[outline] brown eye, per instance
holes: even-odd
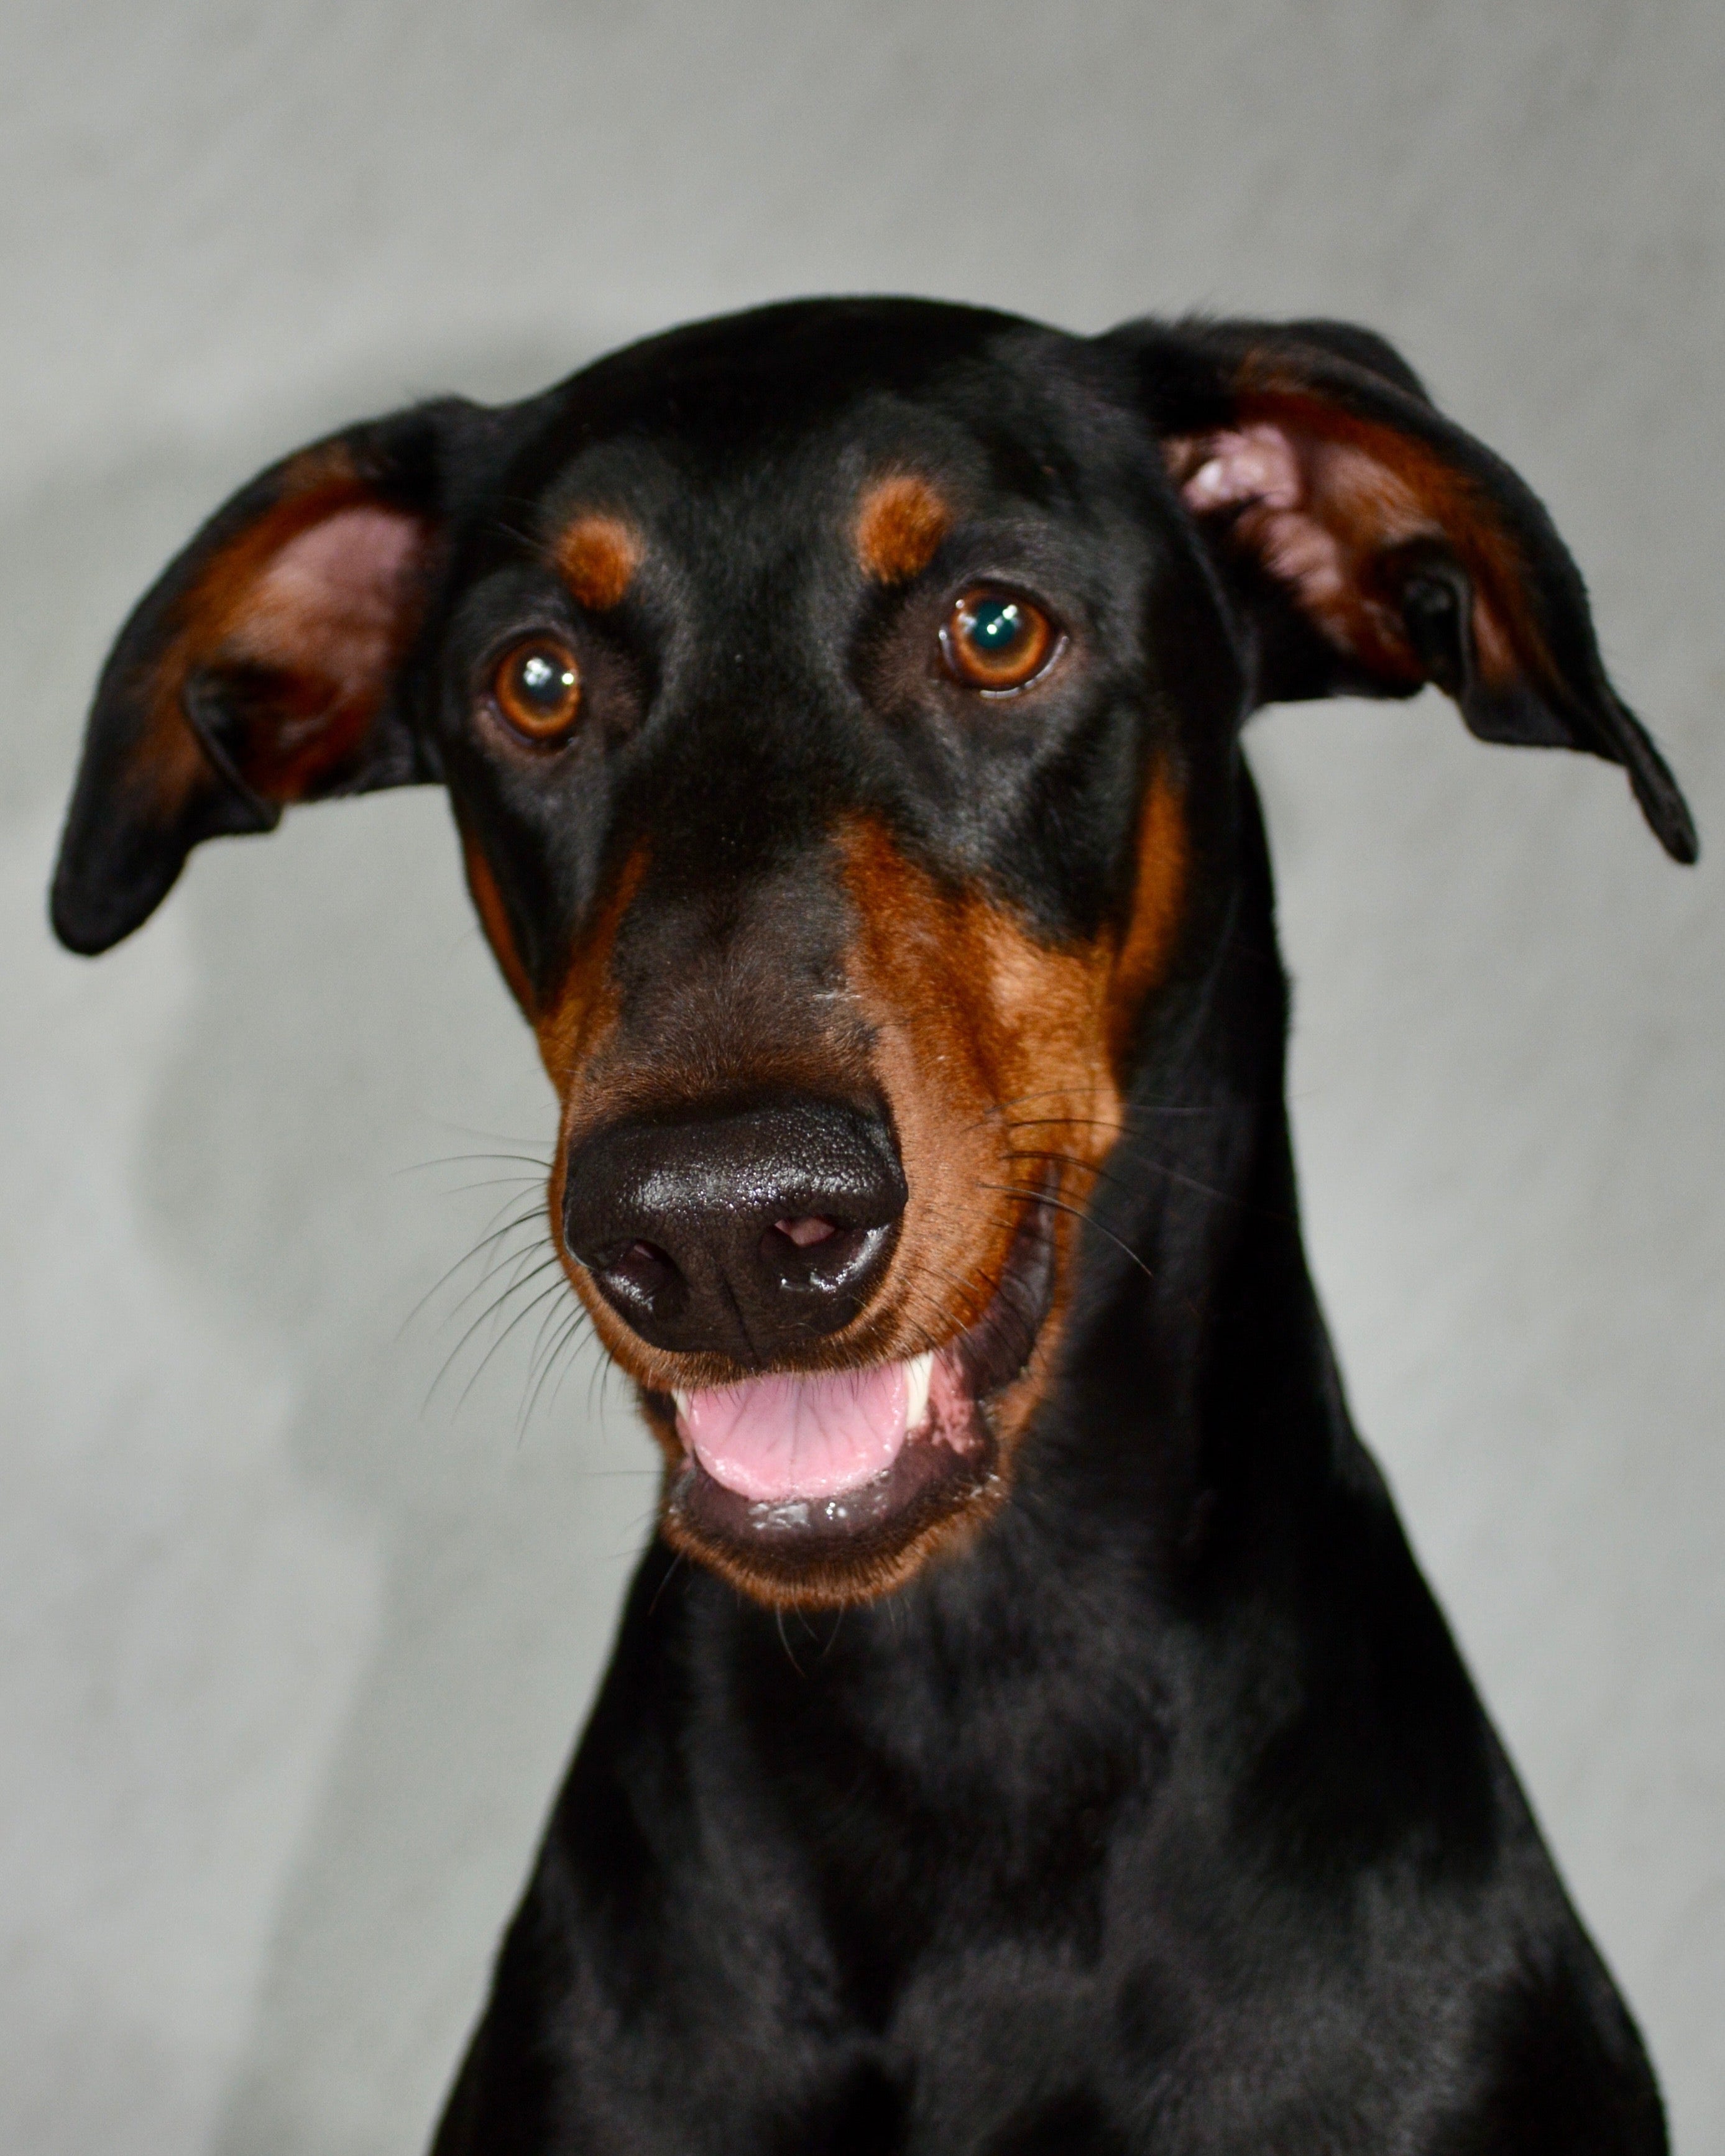
[[[1023,598],[1007,593],[980,590],[968,593],[956,603],[940,633],[942,651],[949,671],[962,683],[983,690],[1008,691],[1024,685],[1047,665],[1058,641],[1053,625],[1039,608]]]
[[[504,716],[516,731],[534,742],[553,742],[567,734],[579,714],[580,678],[573,654],[561,642],[538,637],[515,647],[501,660],[493,678],[493,696]]]

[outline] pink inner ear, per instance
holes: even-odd
[[[254,587],[233,640],[249,660],[328,681],[335,702],[379,686],[396,651],[408,577],[423,542],[423,527],[414,516],[373,504],[358,503],[341,508],[295,536],[281,547]]]
[[[1249,501],[1261,501],[1268,507],[1291,510],[1301,506],[1305,486],[1298,458],[1290,438],[1281,428],[1266,423],[1256,423],[1238,429],[1221,432],[1208,439],[1203,460],[1184,481],[1181,492],[1188,507],[1198,515]]]
[[[1168,451],[1186,506],[1198,516],[1235,510],[1235,541],[1257,554],[1268,571],[1287,586],[1313,623],[1341,648],[1404,667],[1410,660],[1400,623],[1368,589],[1372,557],[1409,538],[1440,535],[1441,528],[1411,485],[1367,450],[1350,443],[1294,433],[1273,421],[1255,421],[1208,436],[1171,442]]]
[[[1200,463],[1183,484],[1183,498],[1199,516],[1226,509],[1239,509],[1238,536],[1257,552],[1268,571],[1292,588],[1301,605],[1339,643],[1354,647],[1350,579],[1356,568],[1343,536],[1323,515],[1324,503],[1315,500],[1311,459],[1324,455],[1326,448],[1307,444],[1305,458],[1286,431],[1271,422],[1256,422],[1209,437]]]

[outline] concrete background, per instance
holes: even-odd
[[[1300,999],[1293,1082],[1311,1239],[1355,1400],[1584,1912],[1645,2025],[1686,2151],[1725,2144],[1725,1454],[1718,1444],[1722,761],[1724,15],[1716,3],[1206,0],[1203,5],[631,4],[12,0],[0,129],[0,759],[3,1446],[0,1448],[0,2145],[33,2156],[380,2156],[421,2146],[597,1668],[652,1494],[646,1443],[584,1362],[525,1417],[536,1312],[459,1398],[491,1333],[437,1276],[481,1235],[518,1163],[450,1158],[545,1147],[549,1096],[467,915],[441,800],[406,793],[295,816],[275,839],[208,848],[145,933],[95,968],[50,946],[40,904],[88,685],[123,611],[210,506],[267,458],[321,429],[424,391],[522,393],[616,341],[693,316],[803,290],[898,289],[997,302],[1087,330],[1158,306],[1353,315],[1399,340],[1450,409],[1528,475],[1589,575],[1610,662],[1674,758],[1713,852],[1692,874],[1667,865],[1604,766],[1476,746],[1441,702],[1274,714],[1257,728]]]

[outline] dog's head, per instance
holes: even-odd
[[[562,1104],[550,1212],[568,1276],[665,1451],[665,1532],[762,1599],[832,1602],[885,1590],[999,1503],[1059,1344],[1081,1215],[1174,983],[1199,971],[1226,911],[1239,723],[1259,703],[1342,690],[1400,696],[1435,680],[1484,738],[1582,747],[1621,763],[1665,846],[1692,859],[1694,834],[1670,774],[1602,673],[1578,575],[1535,499],[1494,457],[1440,417],[1388,346],[1332,323],[1140,325],[1089,341],[981,311],[910,301],[785,306],[680,331],[605,360],[542,397],[500,411],[440,403],[350,430],[275,466],[217,514],[136,611],[101,680],[54,894],[54,925],[74,949],[102,950],[148,916],[200,839],[272,827],[285,804],[423,779],[448,785],[478,911]]]

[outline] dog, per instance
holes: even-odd
[[[1286,1007],[1266,844],[1240,737],[1260,705],[1343,693],[1403,698],[1435,682],[1485,741],[1581,749],[1619,765],[1665,850],[1692,861],[1696,833],[1671,774],[1604,673],[1578,571],[1529,488],[1435,408],[1409,367],[1374,333],[1333,321],[1141,321],[1091,340],[970,307],[873,299],[789,304],[672,331],[507,408],[441,400],[351,429],[278,463],[218,511],[134,612],[100,681],[52,896],[62,941],[93,954],[141,925],[202,839],[272,828],[285,805],[413,782],[446,785],[477,912],[561,1103],[548,1214],[567,1276],[664,1454],[659,1525],[434,2143],[435,2156],[829,2154],[1647,2156],[1666,2147],[1659,2096],[1637,2032],[1567,1897],[1349,1416],[1302,1251],[1283,1089]]]

